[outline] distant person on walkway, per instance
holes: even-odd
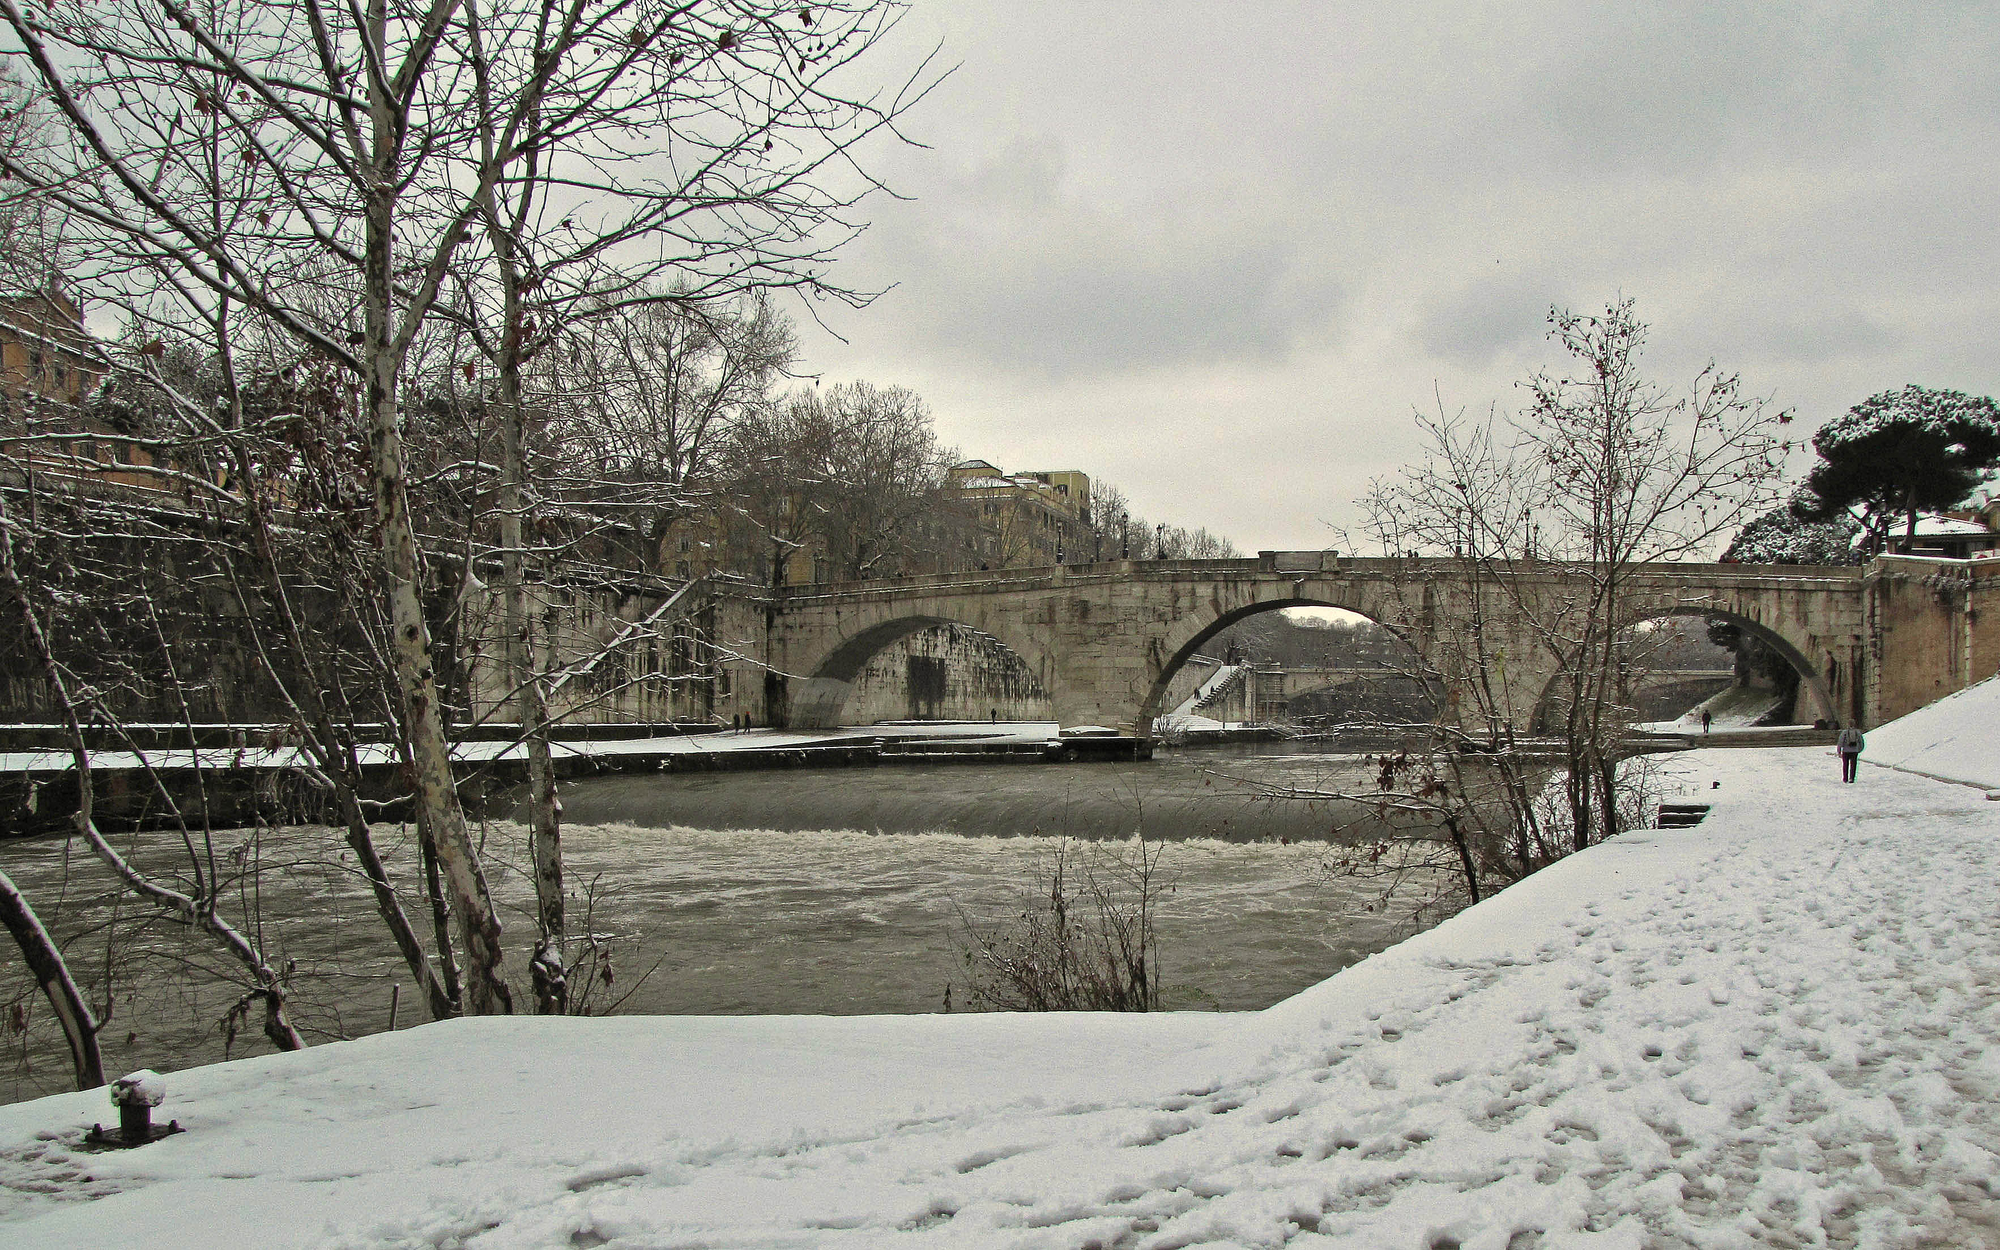
[[[1843,781],[1847,783],[1855,782],[1858,758],[1864,748],[1865,740],[1860,730],[1850,725],[1841,730],[1836,740],[1836,749],[1842,764]]]
[[[1707,735],[1710,731],[1712,716],[1710,710],[1703,710],[1701,714],[1701,724],[1704,735]]]

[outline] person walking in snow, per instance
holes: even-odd
[[[1836,739],[1836,750],[1841,760],[1844,783],[1851,783],[1855,781],[1858,758],[1864,748],[1865,740],[1860,730],[1850,725],[1842,729]]]
[[[1707,735],[1710,731],[1712,716],[1710,710],[1703,710],[1700,718],[1703,734]]]

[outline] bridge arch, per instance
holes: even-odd
[[[1664,606],[1632,624],[1677,617],[1724,620],[1764,644],[1783,659],[1798,676],[1800,697],[1811,699],[1814,717],[1836,724],[1842,723],[1834,696],[1826,677],[1813,663],[1803,650],[1777,630],[1749,616],[1708,605]],[[1532,720],[1532,731],[1539,733],[1549,731],[1557,707],[1562,676],[1559,672],[1548,679],[1536,703]]]
[[[1016,661],[1039,699],[1047,701],[1046,665],[1037,665],[1038,656],[991,629],[955,617],[926,612],[892,616],[857,628],[838,639],[787,693],[785,723],[794,728],[834,728],[843,723],[843,712],[856,683],[871,660],[894,645],[935,627],[957,626],[984,636]]]
[[[1160,666],[1141,703],[1135,729],[1140,736],[1149,736],[1155,719],[1165,711],[1165,696],[1174,678],[1193,657],[1215,637],[1237,623],[1260,614],[1292,608],[1321,608],[1338,610],[1360,616],[1392,635],[1417,658],[1422,654],[1405,629],[1383,618],[1380,605],[1357,606],[1356,602],[1339,601],[1346,596],[1298,597],[1296,589],[1285,587],[1294,593],[1262,599],[1221,610],[1204,622],[1182,620],[1159,646]],[[1442,694],[1428,678],[1422,682],[1425,693],[1435,706],[1443,706]]]

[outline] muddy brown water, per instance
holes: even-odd
[[[1380,883],[1331,876],[1321,868],[1331,838],[1373,832],[1366,813],[1350,805],[1259,797],[1269,787],[1364,786],[1372,772],[1351,758],[1269,749],[1171,752],[1150,763],[1053,766],[985,764],[597,779],[564,784],[564,845],[573,933],[590,932],[609,954],[610,978],[591,981],[592,1001],[624,1012],[678,1014],[923,1012],[965,1004],[968,930],[990,930],[1022,911],[1063,836],[1090,839],[1107,873],[1141,830],[1159,853],[1158,927],[1166,1004],[1181,1009],[1253,1010],[1279,1001],[1412,931],[1406,905],[1429,887],[1408,881],[1399,900],[1382,907]],[[39,910],[109,1018],[103,1033],[108,1069],[170,1069],[268,1050],[255,1016],[228,1029],[244,979],[211,944],[113,890],[102,868],[68,840],[46,837],[0,844],[4,867]],[[400,982],[399,1028],[425,1016],[340,836],[323,828],[219,832],[212,851],[231,917],[256,936],[292,980],[296,1021],[316,1043],[387,1028],[392,988]],[[29,1029],[0,1038],[0,1099],[28,1098],[67,1087],[67,1056],[10,943],[0,961],[0,991],[26,1011]],[[484,825],[487,866],[510,939],[509,971],[523,1007],[532,896],[519,825]],[[119,845],[149,872],[186,878],[190,859],[177,837],[150,833],[119,835]],[[377,831],[393,876],[413,882],[413,837],[391,824]]]

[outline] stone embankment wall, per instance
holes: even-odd
[[[223,724],[282,725],[301,718],[286,692],[304,690],[309,679],[338,692],[329,702],[371,725],[385,720],[386,676],[373,660],[383,648],[366,643],[360,623],[364,611],[302,567],[285,587],[319,671],[310,678],[299,668],[255,568],[232,567],[228,549],[197,534],[79,539],[51,556],[24,550],[17,559],[85,720],[110,719],[133,725]],[[581,577],[573,584],[536,584],[529,605],[544,666],[564,670],[551,710],[567,722],[644,723],[711,719],[728,686],[715,645],[711,602],[703,597],[673,616],[653,619],[671,587]],[[441,696],[456,722],[511,721],[502,604],[491,587],[465,588],[443,571],[426,605]],[[53,724],[62,716],[14,604],[0,605],[0,724]]]
[[[704,599],[688,604],[686,611],[655,615],[666,599],[663,587],[535,585],[529,604],[545,670],[555,673],[550,713],[567,723],[651,723],[716,720],[718,698],[729,690],[716,650],[711,605]],[[514,721],[514,710],[505,704],[512,690],[504,662],[504,604],[489,590],[462,598],[458,646],[463,688],[454,703],[468,705],[472,721]]]
[[[1047,720],[1053,716],[1048,696],[1020,659],[989,636],[961,625],[947,624],[925,629],[884,647],[861,671],[848,695],[842,720],[852,726],[890,720]]]
[[[1878,558],[1870,567],[1866,583],[1865,612],[1871,675],[1868,692],[1871,726],[1893,720],[2000,671],[2000,559],[1966,561],[1894,556]]]
[[[233,577],[200,535],[82,537],[49,550],[24,545],[16,554],[17,565],[82,720],[143,724],[180,722],[269,723],[292,719],[279,684],[296,689],[303,677],[280,646],[259,651],[256,638],[277,635],[256,581]],[[14,601],[0,602],[0,723],[58,724],[63,714]],[[347,677],[354,667],[343,659],[363,650],[335,599],[308,584],[292,588],[293,604],[312,625],[321,663]]]

